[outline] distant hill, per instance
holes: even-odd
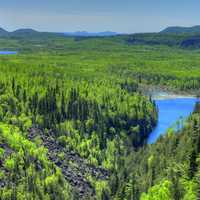
[[[9,37],[26,38],[30,38],[35,37],[33,38],[38,37],[45,38],[53,36],[63,36],[63,33],[59,33],[47,32],[40,32],[33,29],[28,28],[26,29],[18,29],[14,31],[10,32],[7,31],[1,28],[0,29],[0,37]]]
[[[39,33],[39,32],[33,29],[19,29],[12,32],[14,34],[32,34]]]
[[[74,41],[79,42],[83,40],[90,39],[96,39],[96,37],[104,37],[102,38],[98,38],[103,40],[108,39],[114,42],[120,42],[124,43],[128,45],[160,45],[175,46],[183,48],[198,49],[200,48],[200,26],[188,27],[180,27],[169,27],[158,33],[149,33],[127,34],[122,34],[114,32],[109,31],[93,33],[84,31],[72,32],[65,32],[67,33],[59,32],[55,33],[51,32],[40,32],[33,29],[19,29],[12,32],[9,32],[1,28],[0,29],[0,37],[17,38],[26,40],[37,39],[42,39],[47,40],[50,38],[62,37],[63,38],[70,36],[70,37],[74,37]],[[103,38],[107,36],[109,38]]]
[[[8,34],[8,32],[2,28],[0,28],[0,36],[4,36]]]
[[[64,33],[64,35],[71,36],[80,36],[84,37],[99,36],[113,36],[118,35],[118,33],[109,31],[101,32],[92,33],[84,31],[79,31],[77,32],[68,32]]]
[[[17,37],[28,37],[47,36],[48,33],[48,36],[58,35],[71,36],[89,37],[96,36],[113,36],[118,35],[118,33],[109,31],[93,33],[88,32],[84,31],[70,32],[61,33],[45,32],[40,32],[33,29],[28,28],[26,29],[18,29],[12,32],[9,32],[5,30],[2,28],[0,28],[0,37],[8,36]]]
[[[160,32],[161,33],[177,34],[185,34],[183,33],[188,34],[200,34],[200,25],[196,26],[190,27],[185,27],[175,26],[169,27]]]

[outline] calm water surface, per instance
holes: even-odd
[[[159,137],[159,136],[163,134],[179,120],[182,118],[185,118],[189,116],[193,110],[196,102],[198,100],[195,98],[175,98],[173,99],[165,99],[155,100],[156,102],[156,104],[159,110],[159,114],[157,127],[155,129],[151,134],[149,137],[148,142],[150,144],[154,143]]]
[[[10,55],[17,54],[17,52],[15,51],[0,51],[0,55]]]

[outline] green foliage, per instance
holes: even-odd
[[[63,179],[60,171],[53,165],[48,160],[46,155],[46,151],[43,147],[38,148],[35,144],[27,140],[21,133],[18,128],[13,126],[7,125],[0,123],[1,133],[1,137],[4,141],[4,145],[9,145],[4,152],[4,154],[8,154],[8,147],[12,153],[6,158],[0,161],[4,163],[3,165],[9,174],[7,175],[4,174],[4,168],[0,165],[0,170],[2,173],[0,177],[1,181],[6,183],[4,188],[0,188],[0,199],[4,200],[7,199],[46,199],[50,200],[57,199],[64,199],[68,200],[72,198],[70,189],[67,183]]]
[[[74,198],[71,190],[61,171],[48,158],[47,149],[42,146],[42,141],[36,138],[34,143],[27,139],[30,133],[30,127],[37,127],[45,137],[54,139],[64,151],[83,157],[92,166],[99,166],[109,170],[109,180],[97,180],[92,177],[86,177],[95,189],[95,195],[98,200],[126,200],[195,199],[200,198],[199,158],[200,148],[199,123],[199,104],[195,108],[195,113],[188,122],[182,133],[175,135],[171,130],[155,144],[150,146],[146,145],[146,141],[157,122],[157,110],[153,101],[149,98],[142,95],[152,87],[157,86],[167,90],[197,92],[200,86],[199,57],[199,50],[180,49],[181,44],[189,36],[181,35],[145,34],[98,38],[80,38],[66,37],[50,34],[47,38],[41,35],[33,36],[28,39],[24,36],[0,38],[0,46],[9,49],[19,50],[19,54],[10,56],[0,55],[0,160],[0,181],[3,185],[0,189],[0,199],[33,199],[62,200]],[[58,152],[58,159],[72,167],[73,163],[65,159],[65,152]],[[77,180],[71,180],[74,184]],[[76,165],[73,169],[76,171]]]
[[[156,185],[149,189],[148,194],[142,194],[141,198],[139,199],[144,200],[158,200],[162,199],[163,200],[171,200],[172,198],[172,196],[170,192],[171,183],[167,180],[164,181],[160,184]]]
[[[129,174],[129,176],[121,176],[120,179],[123,184],[118,191],[118,195],[122,200],[123,191],[126,191],[126,196],[137,199],[171,199],[175,200],[184,199],[198,199],[199,191],[199,174],[200,164],[199,166],[200,145],[199,141],[200,135],[199,129],[200,121],[199,113],[194,112],[194,113],[187,122],[184,128],[176,134],[171,132],[160,138],[155,144],[147,146],[134,153],[127,158],[125,166],[130,166],[125,170],[124,168],[124,173]]]

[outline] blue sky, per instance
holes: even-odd
[[[180,25],[181,26],[190,26],[200,24],[200,11],[199,13],[200,4],[200,0],[0,0],[0,26],[10,31],[19,28],[33,28],[42,31],[67,32],[74,31],[87,31],[92,32],[107,31],[107,30],[126,33],[141,32],[150,32],[159,31],[168,26]]]

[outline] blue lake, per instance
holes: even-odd
[[[154,130],[150,135],[148,139],[148,143],[150,144],[154,143],[158,139],[160,135],[165,134],[168,129],[173,126],[176,122],[182,118],[186,118],[190,115],[194,108],[195,104],[197,101],[197,99],[195,98],[176,98],[174,99],[165,99],[155,100],[157,106],[159,110],[158,122],[157,126]]]
[[[0,51],[0,55],[13,55],[18,53],[15,51]]]

